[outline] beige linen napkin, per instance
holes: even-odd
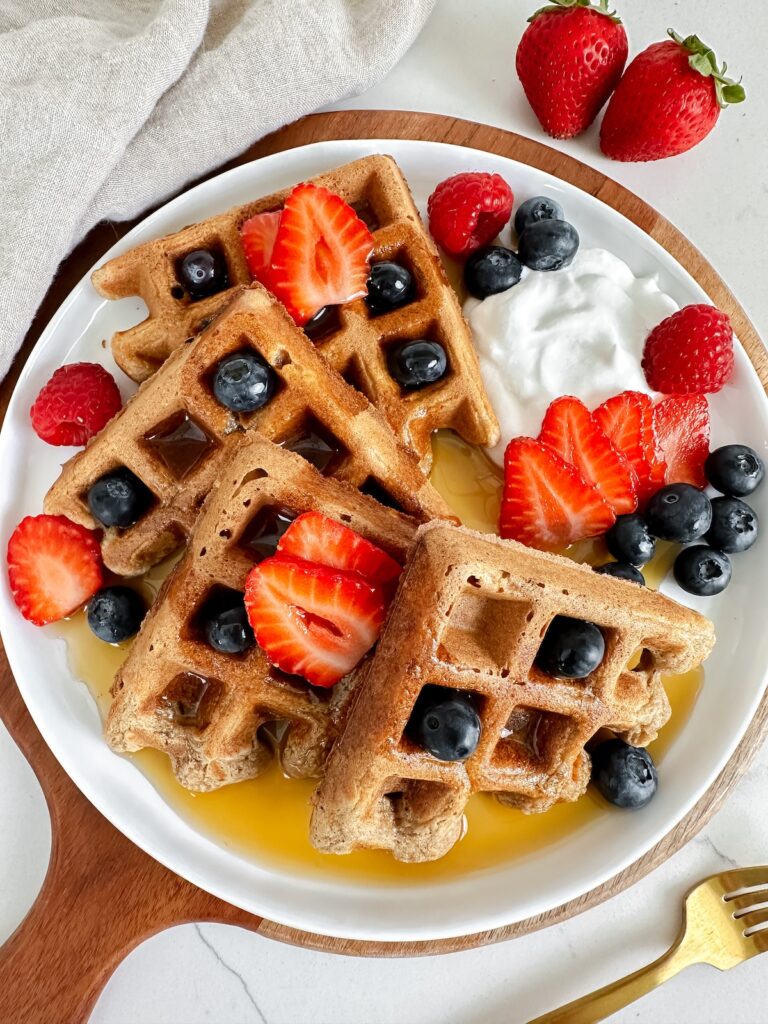
[[[60,262],[90,227],[103,218],[127,219],[175,192],[188,181],[234,157],[261,136],[322,106],[358,92],[384,77],[415,39],[436,0],[42,0],[0,0],[0,380],[4,375]]]

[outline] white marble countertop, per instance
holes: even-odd
[[[763,751],[720,813],[693,842],[631,890],[565,924],[504,944],[464,953],[419,960],[353,960],[287,947],[231,927],[192,924],[161,934],[134,951],[111,978],[92,1015],[92,1024],[415,1024],[522,1022],[638,967],[662,953],[677,931],[682,893],[698,879],[725,867],[768,862],[768,751]],[[720,0],[616,0],[628,19],[631,53],[662,37],[669,23],[684,33],[699,32],[746,82],[748,103],[724,112],[714,134],[691,154],[650,165],[614,164],[600,155],[594,128],[579,140],[557,146],[619,180],[665,214],[708,256],[740,298],[764,337],[768,337],[768,161],[768,64],[761,55],[768,28],[768,12],[762,0],[740,0],[738,5]],[[514,49],[536,0],[441,0],[415,46],[384,83],[340,107],[421,109],[487,122],[547,141],[526,104],[514,71]],[[48,857],[49,829],[43,799],[30,770],[0,726],[0,942],[15,928],[39,889]],[[613,1019],[618,1022],[647,1021],[657,1024],[754,1024],[768,1020],[765,995],[768,958],[758,958],[725,974],[703,966],[692,968]]]

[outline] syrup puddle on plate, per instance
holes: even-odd
[[[542,849],[554,846],[608,813],[617,817],[624,813],[611,807],[590,788],[578,802],[559,804],[543,814],[527,815],[502,805],[489,795],[474,795],[467,804],[465,837],[440,861],[423,864],[402,864],[383,851],[359,851],[344,857],[321,854],[312,848],[308,836],[313,781],[286,779],[275,762],[259,778],[234,784],[209,793],[191,793],[176,782],[167,756],[153,749],[129,756],[179,816],[218,844],[248,859],[304,873],[367,882],[403,884],[449,879],[537,855]],[[434,439],[435,460],[431,480],[467,526],[486,532],[495,532],[502,486],[501,472],[480,449],[470,446],[450,432],[439,432]],[[82,611],[69,620],[50,628],[67,641],[70,672],[88,686],[104,716],[110,704],[109,688],[131,645],[109,646],[91,635]],[[665,676],[664,683],[672,709],[672,717],[649,749],[658,765],[690,716],[703,683],[702,668],[681,676]],[[650,586],[658,586],[671,565],[673,551],[670,545],[644,571]],[[601,542],[576,545],[567,553],[577,561],[599,562],[608,556]],[[173,560],[153,569],[138,584],[151,600],[172,566]]]

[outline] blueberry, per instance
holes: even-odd
[[[652,758],[646,749],[633,746],[619,739],[612,739],[600,743],[591,751],[592,767],[592,780],[604,798],[618,807],[629,809],[638,809],[646,805],[655,795],[658,785],[658,775]]]
[[[509,249],[499,246],[487,246],[476,251],[466,262],[464,270],[464,281],[470,294],[481,299],[507,290],[520,281],[522,266],[515,253]]]
[[[276,386],[276,376],[271,367],[254,351],[242,351],[226,357],[218,364],[214,373],[212,385],[214,394],[218,401],[228,409],[241,413],[253,412],[263,407],[273,396]]]
[[[414,286],[412,274],[404,267],[393,262],[381,262],[372,265],[367,284],[367,304],[373,313],[383,313],[397,308],[412,300],[414,293]]]
[[[652,535],[661,539],[685,544],[702,537],[710,527],[712,516],[711,502],[703,491],[689,484],[680,483],[664,486],[653,495],[646,509],[645,518],[649,530]]]
[[[756,514],[750,506],[738,498],[726,496],[712,499],[712,524],[704,539],[715,549],[728,553],[738,553],[748,550],[757,539],[759,522]]]
[[[445,375],[447,368],[447,357],[444,348],[437,342],[417,339],[398,346],[391,351],[388,362],[391,374],[402,387],[411,390],[418,389],[438,381]]]
[[[555,677],[578,678],[586,677],[598,667],[603,659],[605,651],[605,642],[602,632],[592,623],[563,616],[556,616],[548,628],[536,657],[536,664],[544,672]]]
[[[145,601],[137,591],[125,586],[116,585],[100,589],[90,600],[87,605],[87,621],[92,632],[100,639],[108,643],[119,643],[136,634],[147,610]]]
[[[152,493],[146,486],[133,472],[126,468],[120,468],[102,476],[91,486],[87,494],[87,503],[95,519],[104,526],[126,528],[134,525],[149,507],[153,499]]]
[[[542,271],[554,271],[568,266],[573,261],[579,246],[579,236],[575,228],[567,222],[560,220],[541,220],[529,225],[520,235],[518,247],[518,256],[521,263],[533,270]]]
[[[228,279],[226,264],[220,253],[202,249],[191,252],[181,260],[178,269],[178,275],[180,282],[189,295],[195,299],[202,298],[216,293],[227,287]]]
[[[609,551],[619,562],[626,562],[635,566],[640,566],[645,564],[654,556],[656,544],[643,517],[637,513],[632,513],[618,516],[613,526],[606,532],[605,539]]]
[[[436,758],[442,761],[463,761],[473,754],[477,747],[481,732],[481,721],[471,696],[464,692],[428,684],[422,690],[411,714],[406,731],[411,738]]]
[[[673,570],[676,581],[682,589],[696,596],[714,596],[722,592],[728,585],[731,579],[732,569],[730,560],[726,554],[704,545],[694,545],[683,550],[677,557],[674,563]]]
[[[527,200],[519,206],[514,218],[514,228],[519,237],[527,227],[534,223],[545,220],[563,220],[563,210],[559,203],[545,196],[538,196]]]
[[[763,461],[752,448],[739,444],[730,444],[719,448],[710,453],[705,462],[704,469],[708,481],[717,490],[725,494],[737,497],[743,497],[753,492],[763,480],[765,471]]]
[[[213,599],[205,609],[203,627],[206,638],[210,646],[218,651],[231,654],[243,653],[255,643],[254,634],[248,619],[244,603],[244,595],[234,591],[229,591]]]
[[[594,567],[594,571],[600,574],[607,575],[626,580],[645,586],[646,581],[640,570],[630,563],[616,561]]]

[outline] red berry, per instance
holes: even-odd
[[[303,325],[324,306],[342,304],[366,294],[374,241],[372,234],[364,223],[344,200],[322,187],[307,183],[296,186],[286,200],[273,248],[269,287],[299,325]]]
[[[628,55],[627,35],[619,19],[609,13],[604,2],[597,7],[554,0],[552,4],[534,14],[519,43],[516,58],[517,72],[531,106],[545,131],[556,138],[569,138],[581,133],[591,124],[619,81]]]
[[[659,402],[654,409],[654,429],[658,445],[666,464],[665,484],[688,483],[701,488],[706,486],[704,464],[709,453],[710,421],[707,399],[702,395],[672,395]]]
[[[691,149],[715,127],[722,106],[745,99],[744,87],[724,77],[725,66],[720,68],[711,49],[694,35],[684,39],[670,30],[671,39],[653,44],[633,59],[612,96],[601,125],[600,144],[604,153],[614,159],[624,161],[650,161],[679,154]]]
[[[396,583],[402,571],[402,566],[383,550],[348,527],[318,512],[311,511],[300,515],[288,528],[278,544],[277,552],[328,567],[355,572],[372,582],[385,586]]]
[[[257,214],[244,222],[240,229],[240,236],[249,271],[252,277],[267,287],[270,287],[270,272],[273,252],[281,217],[280,211]]]
[[[615,515],[596,489],[585,481],[574,467],[565,461],[553,450],[539,441],[525,437],[517,437],[510,442],[505,452],[504,487],[500,518],[500,533],[502,537],[516,540],[529,546],[545,550],[559,550],[579,540],[603,534],[615,522]]]
[[[448,254],[458,258],[465,258],[494,239],[510,218],[514,199],[512,191],[501,175],[482,172],[458,173],[438,184],[428,200],[429,229],[436,241]]]
[[[729,381],[734,367],[733,332],[728,316],[713,306],[699,304],[686,306],[665,319],[652,330],[645,344],[642,365],[649,386],[654,390],[669,394],[700,394],[717,392]]]
[[[23,616],[36,625],[43,625],[61,619],[75,611],[101,587],[103,580],[100,544],[96,533],[72,522],[64,516],[44,514],[23,519],[15,529],[9,541],[7,551],[8,576],[13,599]]]
[[[617,515],[634,512],[637,507],[635,479],[626,459],[617,451],[594,417],[580,400],[569,395],[553,401],[546,412],[539,437],[540,441],[552,448],[565,460],[575,467],[586,482],[593,485]]]
[[[357,573],[321,566],[283,554],[277,554],[255,565],[246,580],[245,605],[256,638],[270,662],[285,672],[302,676],[315,686],[330,687],[354,668],[377,640],[386,615],[386,603],[380,588]]]
[[[638,392],[627,391],[606,400],[594,413],[596,420],[615,448],[623,454],[635,476],[638,502],[641,507],[665,482],[665,466],[658,453],[653,427],[653,402],[649,395]]]
[[[82,446],[102,429],[121,408],[121,397],[116,383],[108,371],[98,364],[83,362],[63,366],[57,369],[38,395],[30,411],[32,426],[38,436],[51,445],[64,446]]]

